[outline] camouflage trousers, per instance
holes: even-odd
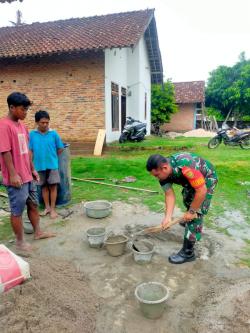
[[[184,238],[186,238],[191,241],[198,241],[200,240],[202,236],[203,222],[203,215],[207,214],[207,213],[209,209],[214,189],[217,183],[217,178],[213,178],[211,181],[210,187],[208,187],[208,189],[204,202],[203,202],[200,210],[198,213],[198,217],[189,222],[185,224],[185,229]],[[189,209],[192,202],[194,198],[195,190],[192,188],[187,187],[189,188],[184,187],[182,191],[183,201],[184,204],[187,209]]]

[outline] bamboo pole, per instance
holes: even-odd
[[[121,188],[130,190],[141,191],[151,193],[158,193],[158,191],[154,191],[140,188],[124,186],[122,185],[109,184],[109,183],[100,182],[86,179],[74,177],[71,177],[72,180],[82,181],[84,182],[88,182],[101,185],[105,185],[108,186]]]

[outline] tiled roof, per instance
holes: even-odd
[[[180,104],[187,103],[191,103],[204,102],[205,100],[205,81],[193,81],[189,82],[174,82],[175,94],[176,103]]]
[[[39,56],[49,54],[58,54],[118,47],[134,46],[143,35],[154,16],[154,9],[145,10],[99,16],[88,17],[84,18],[75,18],[51,22],[41,23],[35,23],[27,25],[0,28],[0,59]]]

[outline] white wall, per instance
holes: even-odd
[[[125,48],[120,49],[114,48],[116,49],[106,49],[105,52],[105,111],[106,133],[106,141],[110,142],[118,139],[120,135],[120,131],[112,131],[111,105],[111,81],[119,85],[119,95],[121,95],[121,87],[127,88],[127,49]],[[120,129],[121,127],[121,98],[119,98],[120,122]]]
[[[127,116],[131,116],[139,120],[147,123],[147,132],[150,133],[150,121],[151,99],[151,79],[150,68],[148,59],[146,45],[143,37],[134,49],[130,48],[114,49],[105,49],[105,109],[106,131],[106,138],[107,142],[118,140],[121,130],[121,87],[127,88]],[[120,96],[119,100],[120,120],[120,127],[119,131],[112,131],[111,114],[111,81],[119,85],[119,92]],[[144,112],[145,98],[145,91],[147,94],[147,119],[145,120]]]

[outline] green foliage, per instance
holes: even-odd
[[[152,123],[155,123],[159,125],[164,123],[169,122],[171,114],[177,111],[177,107],[175,102],[174,91],[174,87],[171,81],[167,81],[163,85],[152,85],[151,106],[151,119]]]
[[[242,120],[245,121],[250,121],[250,115],[246,115],[242,117]]]
[[[206,106],[214,108],[221,111],[222,116],[226,116],[230,110],[236,119],[237,119],[250,115],[250,59],[247,60],[244,53],[241,53],[239,60],[234,66],[230,67],[224,66],[220,66],[216,69],[210,73],[206,90]]]
[[[220,111],[212,107],[208,107],[207,106],[206,111],[208,115],[209,116],[213,116],[215,117],[217,121],[221,121],[225,119],[225,118],[221,113]]]

